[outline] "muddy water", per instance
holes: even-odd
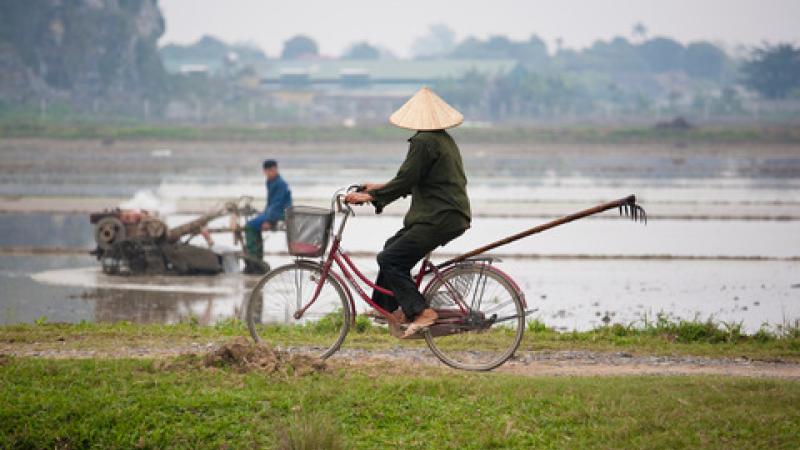
[[[635,192],[655,219],[645,226],[621,220],[590,219],[576,222],[497,250],[509,257],[501,264],[522,285],[530,305],[546,323],[567,329],[585,329],[607,321],[627,323],[661,312],[684,318],[713,316],[720,320],[742,322],[750,330],[800,317],[800,150],[790,146],[691,148],[653,147],[463,145],[471,195],[479,215],[468,232],[443,250],[455,254],[594,203]],[[324,205],[335,188],[366,180],[390,178],[405,150],[390,145],[213,143],[122,143],[106,148],[95,142],[7,141],[0,141],[0,196],[104,197],[129,197],[141,189],[150,189],[170,204],[185,199],[218,199],[246,194],[263,198],[263,182],[257,169],[262,156],[277,156],[299,202]],[[92,257],[77,255],[18,256],[2,252],[2,248],[23,247],[90,249],[92,237],[86,214],[0,213],[0,323],[30,322],[45,315],[50,321],[93,321],[176,322],[192,316],[205,324],[237,315],[254,279],[234,274],[212,278],[136,277],[112,278],[100,274]],[[377,218],[366,210],[350,223],[344,245],[351,251],[373,253],[401,222],[397,209]],[[268,235],[267,251],[282,251],[285,247],[283,233]],[[358,258],[372,276],[375,270],[373,257]],[[177,225],[191,216],[170,215],[167,222]],[[219,246],[231,246],[229,235],[216,238]],[[270,255],[273,266],[286,260],[279,255]]]
[[[692,318],[696,316],[743,323],[751,331],[765,323],[778,324],[800,315],[800,262],[774,261],[645,261],[557,260],[510,259],[501,263],[503,268],[520,283],[530,307],[539,309],[534,315],[549,324],[564,329],[587,329],[607,321],[629,323],[663,312],[675,317]],[[174,323],[191,317],[203,323],[212,323],[228,317],[240,317],[242,306],[256,278],[233,274],[216,277],[111,277],[100,273],[89,258],[80,256],[0,256],[0,279],[3,289],[0,323],[31,322],[43,316],[48,320],[69,322],[126,320],[136,322]],[[357,262],[373,277],[377,268],[371,258],[358,258]],[[272,257],[274,265],[288,262],[285,258]],[[359,310],[367,305],[360,301]]]
[[[43,319],[51,322],[114,321],[125,320],[140,323],[172,323],[193,317],[204,323],[212,323],[221,318],[235,316],[245,292],[254,280],[234,275],[230,277],[197,277],[193,279],[170,277],[156,277],[146,278],[105,276],[95,268],[93,258],[73,255],[43,255],[39,256],[0,256],[0,283],[4,287],[0,304],[0,324],[27,323]]]
[[[66,256],[31,257],[9,256],[0,256],[0,285],[2,289],[0,293],[0,324],[31,322],[41,317],[60,322],[76,322],[87,319],[92,320],[92,306],[85,302],[68,301],[72,297],[81,295],[85,288],[37,283],[31,278],[32,274],[47,270],[55,270],[67,267],[85,267],[92,263],[88,257],[70,255]]]
[[[94,242],[88,216],[84,214],[21,213],[0,213],[0,247],[38,247],[47,248],[56,247],[79,248],[88,248]]]
[[[800,221],[716,220],[669,220],[651,221],[646,225],[625,220],[603,220],[590,218],[562,226],[546,232],[499,248],[496,252],[507,255],[524,256],[553,255],[591,257],[619,256],[681,258],[702,257],[782,259],[800,258]],[[85,214],[7,213],[0,213],[0,247],[48,247],[89,249],[93,247],[92,229]],[[473,221],[471,229],[438,252],[445,254],[461,253],[549,220],[543,217],[513,218],[478,217]],[[393,216],[383,217],[366,214],[349,220],[343,244],[349,251],[374,252],[381,247],[385,239],[402,226],[402,218]],[[285,235],[280,232],[266,234],[267,251],[280,252],[285,250]],[[233,246],[232,235],[220,234],[214,239],[222,248]],[[178,225],[194,217],[187,215],[174,215],[167,218],[169,225]],[[227,218],[212,222],[212,226],[227,227]],[[608,212],[603,217],[616,218],[616,212]],[[197,237],[193,243],[203,245],[202,239]]]

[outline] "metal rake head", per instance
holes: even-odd
[[[624,215],[631,218],[631,220],[636,221],[642,221],[646,226],[647,222],[647,216],[645,210],[640,206],[635,203],[635,197],[629,197],[627,201],[619,206],[619,210],[620,216]]]

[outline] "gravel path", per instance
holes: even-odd
[[[625,352],[598,352],[578,350],[574,351],[547,351],[519,352],[513,359],[494,371],[526,376],[608,376],[631,375],[718,375],[752,377],[771,377],[793,379],[800,379],[800,363],[781,361],[758,361],[745,358],[715,358],[692,356],[668,356],[636,355]],[[0,355],[61,359],[72,358],[165,358],[188,354],[206,353],[216,348],[218,344],[211,342],[196,342],[171,347],[155,346],[126,346],[115,348],[75,349],[44,348],[30,344],[0,344]],[[444,367],[427,349],[397,348],[381,350],[369,350],[344,347],[328,361],[335,365],[360,366],[374,365],[404,367],[406,372],[422,366],[429,368]],[[303,353],[309,349],[292,350]]]

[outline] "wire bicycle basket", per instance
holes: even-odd
[[[308,257],[318,257],[325,253],[330,236],[334,215],[333,209],[304,206],[293,206],[286,209],[286,232],[288,253],[293,256]]]

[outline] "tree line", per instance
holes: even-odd
[[[483,39],[468,37],[459,41],[448,27],[436,25],[412,44],[413,60],[514,60],[516,64],[510,72],[495,74],[475,70],[457,78],[441,80],[434,86],[441,95],[474,118],[492,121],[581,117],[634,117],[671,116],[710,117],[751,115],[746,106],[758,97],[768,102],[792,99],[800,100],[800,47],[787,43],[756,47],[746,56],[733,57],[717,44],[705,41],[683,43],[665,36],[648,36],[645,27],[637,23],[631,36],[598,41],[583,49],[566,48],[557,40],[555,49],[550,49],[545,41],[536,35],[519,41],[498,35]],[[244,64],[269,64],[272,60],[256,47],[242,45],[229,45],[209,36],[190,46],[167,46],[160,49],[163,59],[192,56],[221,60],[234,51]],[[312,37],[300,34],[285,41],[279,60],[302,60],[331,59],[320,54],[319,45]],[[354,43],[337,58],[344,60],[379,60],[396,58],[390,52],[363,40]],[[800,108],[787,112],[781,109],[784,118],[800,115]]]

